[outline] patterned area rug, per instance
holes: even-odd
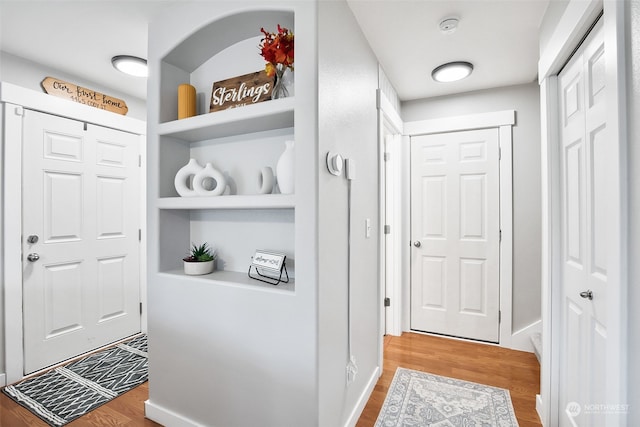
[[[119,395],[147,381],[148,372],[147,351],[147,336],[143,335],[100,352],[89,355],[84,358],[13,385],[5,387],[2,391],[15,401],[29,410],[51,426],[62,426],[106,403]]]
[[[426,426],[449,427],[518,427],[508,390],[402,368],[398,368],[395,374],[376,423],[375,427]]]

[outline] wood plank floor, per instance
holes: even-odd
[[[518,421],[521,427],[536,427],[541,426],[535,410],[535,396],[539,391],[539,366],[534,354],[510,350],[497,347],[405,332],[401,337],[385,337],[384,349],[385,357],[383,372],[358,422],[356,427],[368,427],[374,425],[392,379],[397,367],[408,368],[509,389]],[[148,397],[148,382],[126,393],[73,422],[67,427],[158,427],[158,424],[144,418],[144,402]],[[47,427],[45,423],[0,392],[0,427]]]
[[[368,427],[374,425],[387,393],[397,367],[407,368],[508,389],[510,393],[517,419],[520,427],[539,427],[541,424],[535,409],[535,395],[539,393],[539,384],[540,372],[538,362],[534,354],[506,349],[499,347],[413,333],[405,333],[400,337],[386,336],[384,343],[384,361],[383,372],[358,422],[356,427]]]

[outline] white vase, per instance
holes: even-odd
[[[223,194],[227,185],[226,179],[222,173],[213,167],[211,163],[206,163],[205,167],[196,174],[193,179],[193,187],[197,195],[204,196],[218,196]],[[215,181],[215,187],[211,189],[205,188],[205,182],[207,179],[211,179]]]
[[[261,171],[259,178],[259,194],[269,194],[272,192],[274,184],[274,175],[272,169],[269,167],[264,167]]]
[[[197,195],[195,191],[191,186],[192,177],[196,177],[194,176],[203,169],[201,165],[194,159],[190,159],[189,162],[178,171],[174,179],[174,185],[176,190],[180,196],[185,197],[192,197]]]
[[[202,275],[212,273],[214,269],[214,265],[215,259],[210,261],[198,262],[191,262],[183,261],[184,265],[184,271],[186,275]]]
[[[285,149],[277,162],[276,171],[276,177],[279,189],[282,194],[294,194],[295,174],[295,162],[294,141],[290,140],[285,142]]]

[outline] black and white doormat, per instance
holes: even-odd
[[[84,358],[13,385],[5,387],[2,391],[19,404],[28,409],[51,426],[62,426],[85,414],[146,381],[148,376],[147,343],[146,334],[97,353],[91,354]]]

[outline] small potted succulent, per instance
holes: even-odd
[[[192,246],[187,257],[183,258],[184,264],[184,272],[188,275],[202,275],[211,273],[214,269],[214,264],[216,257],[216,253],[210,248],[206,242],[200,245],[192,244]]]

